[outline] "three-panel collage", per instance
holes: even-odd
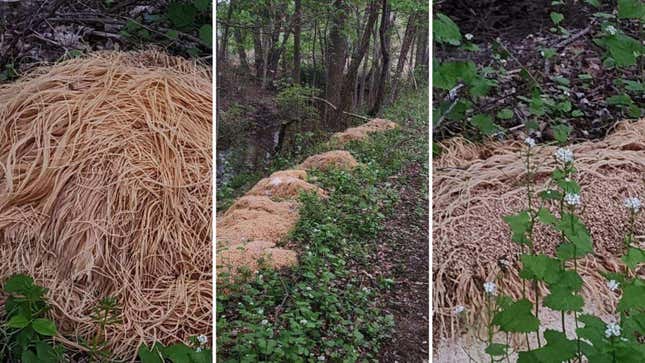
[[[645,363],[645,80],[645,2],[641,0],[159,0],[0,0],[0,363],[302,363],[308,362],[457,363]]]

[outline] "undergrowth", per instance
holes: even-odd
[[[381,342],[387,338],[394,324],[393,317],[384,313],[375,302],[377,296],[386,292],[395,282],[385,277],[373,282],[362,271],[368,270],[368,258],[375,250],[374,239],[382,229],[384,221],[397,199],[395,187],[386,180],[409,163],[422,161],[427,174],[427,92],[415,90],[404,96],[385,112],[385,117],[398,121],[403,125],[402,129],[374,135],[368,141],[351,143],[347,148],[363,164],[352,172],[337,170],[311,173],[310,180],[329,192],[329,199],[323,200],[312,194],[301,194],[300,220],[288,239],[299,251],[299,264],[290,270],[280,271],[264,268],[254,274],[240,274],[234,281],[218,278],[217,311],[217,354],[220,362],[311,362],[328,361],[341,362],[376,361]],[[312,154],[322,150],[314,148]]]

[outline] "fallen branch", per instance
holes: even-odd
[[[568,38],[552,46],[557,51],[578,39],[591,31],[592,27],[592,24],[591,24],[579,32]]]
[[[333,109],[335,111],[337,111],[337,107],[327,100],[316,96],[310,96],[311,99],[323,102]],[[343,111],[344,114],[358,118],[368,121],[371,119],[369,118],[364,116],[349,112],[345,111]]]

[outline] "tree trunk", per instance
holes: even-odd
[[[350,64],[341,89],[340,102],[337,106],[336,115],[335,117],[343,130],[348,127],[347,117],[343,112],[351,109],[353,96],[355,88],[355,82],[360,65],[368,48],[369,43],[369,39],[371,35],[371,30],[378,16],[378,9],[376,0],[369,2],[368,9],[368,19],[362,36],[352,56]],[[383,0],[384,4],[387,0]]]
[[[261,27],[258,27],[257,31],[253,31],[254,53],[254,62],[256,73],[257,78],[261,78],[264,73],[264,53],[262,44],[261,33]]]
[[[336,106],[340,104],[340,94],[343,81],[343,74],[347,49],[345,38],[343,33],[348,7],[344,0],[334,0],[333,6],[334,12],[332,19],[328,40],[325,97],[327,100]],[[340,120],[336,119],[335,112],[329,108],[325,108],[324,117],[324,127],[328,130],[338,130],[340,127]]]
[[[423,69],[427,69],[428,65],[429,58],[428,49],[428,39],[429,33],[428,29],[424,26],[419,33],[417,37],[417,47],[415,64],[415,68],[418,70]]]
[[[317,72],[316,53],[316,49],[317,27],[317,22],[314,18],[313,28],[314,32],[313,31],[312,52],[312,56],[313,72],[312,77],[311,86],[315,88],[317,87]]]
[[[294,39],[294,53],[293,80],[294,84],[298,85],[301,83],[300,56],[300,48],[301,26],[301,0],[295,0]]]
[[[248,73],[250,69],[248,62],[246,53],[244,45],[245,37],[246,39],[246,33],[244,37],[241,31],[239,28],[235,30],[234,34],[237,45],[238,56],[240,60],[241,68],[243,71]]]
[[[389,52],[387,48],[386,34],[389,26],[389,7],[387,4],[387,0],[383,0],[381,23],[379,33],[380,43],[381,47],[382,63],[381,71],[379,76],[374,104],[367,114],[371,116],[376,116],[380,110],[382,105],[385,88],[385,84],[387,76],[389,64]]]
[[[226,64],[227,52],[227,43],[228,41],[230,24],[232,16],[234,4],[233,0],[229,1],[229,6],[227,10],[226,21],[223,28],[223,33],[218,54],[218,64]]]
[[[406,62],[408,52],[409,52],[416,29],[417,14],[413,13],[409,17],[401,47],[398,61],[396,70],[392,82],[391,92],[390,94],[389,103],[393,102],[397,95],[399,81],[402,74],[403,69]]]

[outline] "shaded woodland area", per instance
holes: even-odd
[[[299,149],[306,148],[314,137],[299,137],[306,134],[322,136],[327,133],[341,130],[379,114],[406,87],[426,87],[429,67],[429,36],[428,3],[420,0],[320,1],[300,0],[296,1],[278,0],[251,1],[247,0],[229,0],[217,2],[216,50],[217,54],[217,93],[218,153],[242,143],[246,150],[235,160],[220,155],[220,159],[237,165],[234,169],[256,170],[282,152],[292,156]]]

